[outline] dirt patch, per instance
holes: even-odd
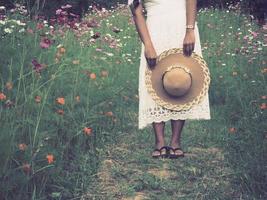
[[[160,178],[161,179],[168,179],[172,177],[176,176],[176,173],[173,171],[169,169],[169,165],[166,163],[164,163],[162,167],[163,168],[152,168],[147,171],[148,173],[152,174],[156,177]]]
[[[141,192],[137,192],[134,197],[130,197],[122,198],[122,200],[144,200],[148,199],[147,195],[145,193]]]

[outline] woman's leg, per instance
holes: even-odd
[[[165,121],[164,123],[163,121],[158,123],[154,122],[152,123],[155,135],[155,144],[156,148],[160,149],[161,147],[165,145],[164,135]],[[155,156],[160,154],[160,152],[156,151],[155,150],[152,154],[152,155],[156,155]],[[161,153],[165,153],[166,152],[162,152],[164,151],[166,150],[164,148]]]
[[[179,148],[181,145],[181,135],[182,131],[185,121],[186,120],[171,120],[171,124],[172,132],[171,142],[170,146],[173,148]],[[178,155],[182,155],[184,153],[180,150],[176,150],[174,153]]]

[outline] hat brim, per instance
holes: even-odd
[[[202,57],[193,52],[191,56],[189,57],[184,56],[182,48],[174,48],[165,51],[160,54],[157,59],[157,63],[155,67],[151,70],[148,66],[146,67],[145,78],[146,86],[153,100],[158,104],[168,109],[179,111],[182,110],[189,110],[192,106],[200,103],[205,95],[208,91],[209,86],[210,82],[210,75],[209,70],[205,61]],[[169,95],[164,89],[162,83],[162,75],[170,66],[185,67],[190,71],[192,79],[192,84],[188,92],[184,95],[180,97],[176,97]]]

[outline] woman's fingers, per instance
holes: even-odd
[[[154,67],[156,64],[156,58],[148,58],[146,57],[147,62],[149,66],[150,67]]]
[[[187,43],[189,44],[184,44],[183,47],[183,52],[185,56],[191,56],[191,55],[194,50],[194,43]]]

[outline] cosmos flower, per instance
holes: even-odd
[[[5,100],[6,99],[6,95],[4,93],[0,92],[0,100]]]
[[[51,154],[47,154],[46,158],[48,163],[48,164],[52,164],[54,161],[54,156]]]
[[[24,151],[27,149],[27,145],[24,143],[22,143],[18,145],[19,150]]]
[[[50,47],[53,43],[52,40],[49,39],[45,37],[44,36],[41,40],[40,45],[40,47],[46,49]]]
[[[64,97],[58,97],[56,100],[57,103],[61,105],[64,105],[65,104],[65,100]]]
[[[84,127],[83,131],[85,135],[91,135],[92,133],[92,128],[88,127]]]
[[[32,60],[33,68],[37,73],[40,73],[43,68],[43,66],[35,59]]]

